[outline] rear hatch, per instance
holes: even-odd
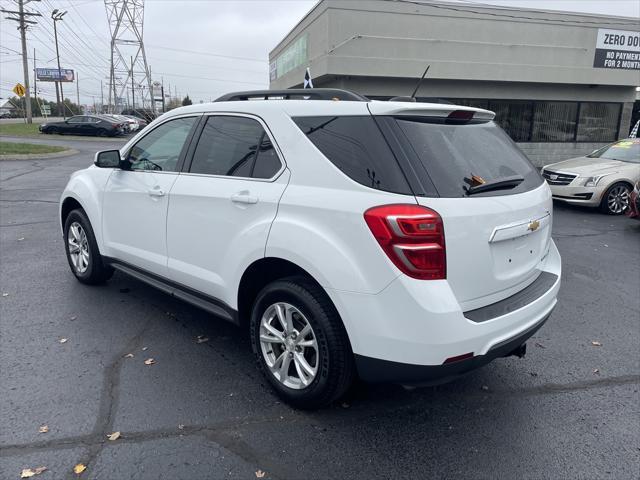
[[[463,310],[475,309],[510,296],[534,281],[540,273],[541,263],[547,255],[550,246],[552,201],[550,192],[539,173],[500,127],[493,122],[491,112],[466,109],[454,106],[422,106],[415,104],[404,106],[376,102],[369,105],[370,109],[392,148],[415,194],[418,203],[439,213],[443,221],[446,246],[446,277]]]

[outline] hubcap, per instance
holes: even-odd
[[[82,226],[77,222],[73,222],[69,229],[67,238],[69,255],[73,266],[77,273],[83,274],[88,269],[90,255],[87,236]]]
[[[293,389],[302,389],[310,385],[316,376],[319,363],[318,344],[312,328],[306,317],[295,307],[287,303],[280,302],[274,304],[267,308],[262,317],[260,325],[260,344],[263,357],[272,375],[282,384]]]
[[[629,200],[629,191],[627,187],[623,186],[617,186],[611,190],[608,196],[607,201],[608,207],[611,212],[617,214],[621,213],[628,208]]]

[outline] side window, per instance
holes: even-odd
[[[210,116],[205,125],[196,148],[190,170],[191,173],[240,177],[271,178],[280,168],[280,161],[267,135],[259,122],[250,118],[229,116]]]
[[[298,117],[293,119],[296,124],[321,153],[346,175],[356,182],[371,188],[392,192],[406,194],[413,194],[399,165],[389,147],[384,139],[380,130],[371,116],[334,116],[332,117]]]
[[[68,123],[72,124],[76,124],[83,123],[86,121],[86,117],[80,116],[74,116],[68,120]]]
[[[129,153],[127,158],[131,164],[131,170],[141,170],[164,171],[175,172],[180,155],[186,140],[198,117],[187,117],[169,121],[152,130],[133,146]]]

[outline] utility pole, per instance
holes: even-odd
[[[34,82],[34,97],[36,101],[36,105],[40,106],[39,105],[37,97],[37,83],[36,62],[36,50],[34,47],[33,54],[33,62]]]
[[[101,106],[100,113],[105,113],[103,112],[104,108],[104,95],[103,86],[103,82],[101,79]]]
[[[67,119],[66,118],[66,113],[64,109],[64,98],[62,84],[61,80],[62,78],[60,64],[60,60],[58,43],[57,30],[57,21],[61,21],[63,16],[67,13],[66,11],[62,12],[59,12],[58,9],[54,9],[51,15],[54,25],[54,31],[56,51],[57,62],[58,70],[58,80],[56,81],[56,85],[59,85],[60,95],[58,99],[58,107],[59,113],[62,108],[63,118]],[[62,104],[59,102],[61,97]]]
[[[163,77],[161,77],[161,85],[162,103],[162,113],[164,113],[166,112],[165,105],[165,101],[164,84]]]
[[[27,120],[27,123],[32,123],[31,98],[29,84],[29,72],[26,39],[26,31],[29,25],[36,25],[37,22],[24,18],[31,16],[42,16],[38,13],[26,12],[24,10],[24,6],[31,1],[41,1],[39,0],[17,0],[19,11],[13,11],[0,9],[1,12],[11,15],[5,18],[15,21],[19,23],[18,30],[20,30],[21,38],[22,58],[25,93],[25,108]]]
[[[76,70],[75,74],[76,86],[77,93],[77,103],[79,110],[80,108],[80,113],[82,113],[80,106],[79,86],[79,74]]]

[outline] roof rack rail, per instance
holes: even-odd
[[[308,89],[265,90],[235,92],[224,95],[216,99],[215,102],[234,101],[281,99],[286,100],[332,100],[355,101],[370,101],[367,97],[351,91],[341,89],[325,88],[312,88]]]

